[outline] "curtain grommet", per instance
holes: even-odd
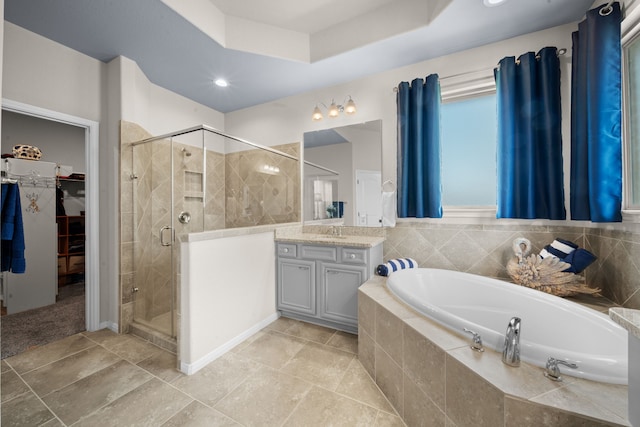
[[[599,14],[602,16],[607,16],[613,12],[613,7],[610,5],[608,5],[603,7],[599,10]]]

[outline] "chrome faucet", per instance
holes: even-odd
[[[513,317],[509,322],[506,332],[502,355],[502,362],[510,366],[517,367],[520,365],[520,346],[519,341],[520,337],[521,319],[517,317]]]
[[[559,364],[566,366],[573,369],[577,369],[578,367],[576,364],[567,362],[563,360],[556,359],[553,357],[549,357],[546,364],[544,375],[548,378],[554,381],[562,381],[562,377],[560,375]]]
[[[474,331],[470,330],[466,328],[463,328],[464,331],[472,335],[472,343],[470,346],[471,349],[477,352],[484,352],[484,349],[482,339],[480,335]]]

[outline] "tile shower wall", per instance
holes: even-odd
[[[494,225],[470,225],[438,224],[417,222],[399,222],[395,228],[387,228],[384,246],[384,260],[399,257],[410,257],[415,259],[421,267],[439,268],[467,272],[506,280],[510,280],[505,267],[509,259],[513,257],[512,242],[517,237],[524,237],[531,240],[533,253],[538,253],[545,245],[550,243],[557,237],[569,240],[588,250],[598,257],[597,261],[587,268],[584,273],[588,286],[601,288],[603,296],[624,307],[640,309],[640,234],[579,227],[559,226]]]
[[[300,190],[299,165],[298,161],[259,149],[250,150],[227,154],[225,159],[226,195],[226,228],[231,228],[260,225],[295,222],[300,221]],[[271,147],[298,159],[300,143],[292,143]]]
[[[203,149],[174,141],[174,209],[176,213],[187,211],[193,216],[190,224],[176,224],[178,234],[185,233],[236,227],[299,221],[300,209],[299,165],[297,161],[257,149],[228,154],[206,150],[206,190],[203,194],[202,165]],[[170,289],[169,259],[165,259],[160,247],[153,249],[151,243],[142,239],[159,239],[157,230],[169,223],[170,205],[171,187],[169,141],[159,141],[136,148],[146,152],[137,156],[135,166],[129,143],[153,136],[136,124],[122,121],[120,131],[121,147],[120,204],[121,210],[120,225],[120,332],[127,333],[136,311],[136,318],[152,318],[169,311]],[[153,285],[153,292],[138,292],[135,306],[132,290],[136,285],[135,278],[148,278]],[[293,143],[272,147],[298,158],[300,143]],[[278,167],[278,172],[261,169],[265,165]],[[134,255],[134,244],[144,250]],[[139,179],[131,180],[131,174],[135,172]],[[152,199],[155,207],[150,209]],[[202,207],[203,197],[205,202],[203,212]],[[154,179],[146,180],[147,175]]]

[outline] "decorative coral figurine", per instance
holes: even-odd
[[[507,273],[517,284],[558,296],[572,296],[578,294],[598,294],[601,289],[591,288],[586,285],[583,277],[573,273],[564,271],[571,266],[555,257],[542,258],[539,254],[529,254],[531,250],[531,242],[525,238],[516,238],[513,243],[514,258],[510,259],[507,264]]]

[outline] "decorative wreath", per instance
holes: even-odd
[[[15,145],[12,150],[15,158],[31,160],[40,160],[42,156],[42,152],[38,147],[27,145]]]

